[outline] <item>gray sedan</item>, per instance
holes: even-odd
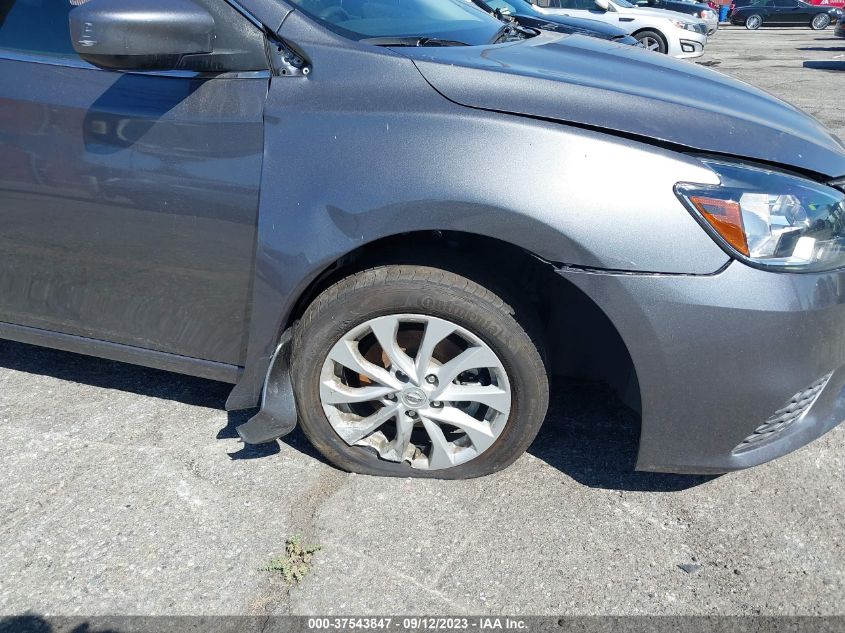
[[[0,337],[231,382],[228,409],[258,409],[238,431],[246,443],[274,441],[299,425],[325,457],[342,469],[378,475],[461,478],[504,469],[528,448],[544,421],[554,375],[604,380],[642,414],[638,469],[698,473],[721,472],[760,464],[814,440],[845,417],[845,148],[812,118],[761,91],[692,64],[590,37],[516,28],[461,0],[92,0],[79,6],[43,0],[3,2],[0,21]]]

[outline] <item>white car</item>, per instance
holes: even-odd
[[[673,11],[704,20],[708,26],[708,37],[712,37],[717,32],[719,24],[718,14],[706,4],[698,0],[629,0],[634,4],[640,7],[650,8]]]
[[[598,20],[621,28],[633,36],[646,48],[678,58],[694,58],[702,55],[707,41],[708,26],[705,21],[682,13],[658,9],[639,7],[625,0],[531,0],[540,11],[549,15],[567,15]]]

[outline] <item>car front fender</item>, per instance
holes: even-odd
[[[476,110],[452,103],[431,88],[408,59],[390,51],[350,44],[346,49],[309,40],[306,33],[293,32],[293,39],[314,67],[308,77],[276,77],[271,83],[265,114],[265,147],[248,349],[244,373],[226,406],[241,409],[256,404],[272,353],[298,299],[319,276],[345,255],[377,240],[401,234],[437,230],[466,232],[506,241],[547,260],[591,268],[709,275],[729,260],[677,200],[672,187],[679,181],[716,182],[716,176],[691,157],[602,133],[529,118]]]

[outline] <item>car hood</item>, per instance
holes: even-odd
[[[396,49],[411,58],[432,87],[453,102],[469,107],[554,120],[633,136],[647,142],[655,140],[696,150],[771,162],[832,177],[845,175],[845,147],[811,116],[765,92],[695,64],[677,60],[639,48],[582,36],[545,32],[533,38],[517,42],[487,46]]]

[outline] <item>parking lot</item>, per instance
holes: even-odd
[[[813,115],[823,122],[841,138],[845,137],[845,110],[842,106],[842,93],[845,82],[845,38],[835,37],[832,28],[819,32],[803,28],[769,28],[751,32],[742,27],[722,26],[715,37],[711,38],[700,63],[713,64],[715,69],[768,91]]]
[[[224,412],[227,385],[0,341],[0,437],[5,448],[0,468],[0,612],[56,615],[157,614],[431,614],[454,613],[575,614],[842,614],[845,603],[845,428],[840,427],[805,449],[754,470],[712,478],[632,473],[638,419],[598,384],[557,383],[550,416],[529,453],[508,470],[488,478],[453,482],[376,478],[342,473],[323,463],[298,431],[277,444],[244,449],[233,431],[249,415]],[[711,41],[701,62],[765,89],[810,112],[845,139],[845,41],[828,31],[724,28]],[[286,538],[296,535],[322,547],[303,583],[289,591],[279,576],[259,570],[284,551]]]

